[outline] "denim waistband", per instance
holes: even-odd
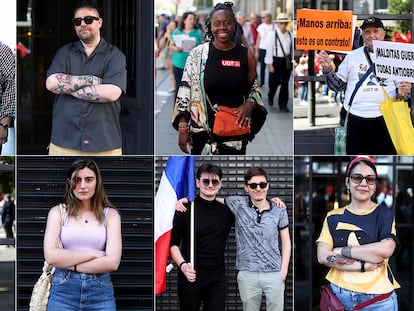
[[[85,273],[77,272],[69,270],[58,268],[56,268],[55,273],[55,274],[60,273],[62,273],[69,277],[80,279],[96,279],[104,277],[109,275],[109,273],[108,272],[104,273]]]

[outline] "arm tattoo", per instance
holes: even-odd
[[[354,259],[348,258],[341,255],[336,255],[334,256],[332,255],[327,257],[328,262],[332,263],[332,265],[352,265],[355,261]]]
[[[57,82],[57,87],[55,90],[60,94],[66,94],[74,92],[79,90],[87,86],[91,86],[93,85],[100,84],[102,80],[101,78],[91,75],[84,75],[75,77],[71,75],[63,74],[57,74],[56,77]]]
[[[100,97],[95,87],[93,86],[87,86],[77,90],[75,94],[77,98],[81,99],[86,101],[97,102],[100,100]]]

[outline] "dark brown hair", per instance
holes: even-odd
[[[94,195],[91,200],[92,202],[92,209],[98,221],[102,223],[104,219],[104,207],[109,207],[114,208],[114,207],[107,197],[105,191],[100,171],[95,161],[91,159],[80,159],[72,163],[71,167],[68,169],[66,183],[66,188],[65,193],[63,199],[67,206],[68,215],[77,217],[81,206],[81,202],[73,193],[73,187],[76,182],[77,172],[82,169],[87,168],[91,169],[95,173],[96,181],[96,187]],[[74,177],[71,176],[75,173]]]

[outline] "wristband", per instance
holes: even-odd
[[[178,133],[185,132],[189,132],[189,127],[179,127],[178,131],[180,132]]]
[[[360,263],[361,265],[360,272],[365,272],[365,261],[361,260]]]
[[[341,255],[345,257],[352,258],[351,253],[351,247],[347,246],[346,246],[342,248],[341,251]]]
[[[188,262],[184,260],[184,261],[179,264],[179,269],[181,270],[182,265],[187,263]]]

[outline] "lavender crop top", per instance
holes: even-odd
[[[68,215],[66,214],[64,219],[64,223],[61,229],[61,240],[64,249],[73,250],[99,250],[101,251],[105,250],[106,244],[106,228],[104,224],[97,226],[87,226],[80,230],[79,227],[76,227],[68,225]],[[105,218],[109,210],[108,206],[104,210]]]

